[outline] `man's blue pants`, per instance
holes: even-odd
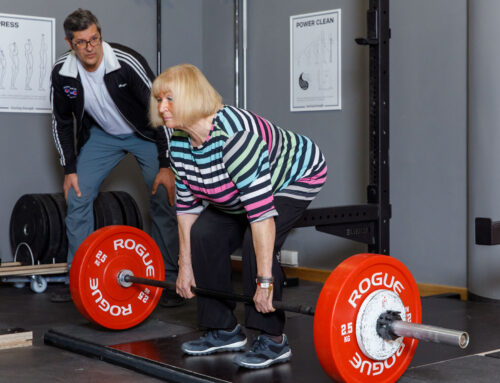
[[[110,172],[123,158],[127,153],[131,153],[136,159],[141,169],[150,196],[151,221],[151,235],[161,250],[165,262],[166,280],[176,281],[178,266],[178,231],[175,207],[168,204],[168,196],[164,187],[160,186],[155,195],[151,194],[152,187],[159,168],[158,153],[156,144],[141,138],[134,134],[112,136],[99,128],[93,126],[89,139],[82,148],[77,159],[77,174],[81,197],[77,197],[72,187],[68,192],[68,208],[66,220],[66,228],[68,239],[68,265],[72,262],[75,252],[88,235],[94,231],[94,224],[93,203],[98,194],[101,185]]]

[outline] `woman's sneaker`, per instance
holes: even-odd
[[[238,324],[233,331],[228,331],[217,329],[210,330],[200,338],[196,340],[186,342],[181,345],[181,350],[190,355],[207,355],[215,352],[228,351],[239,351],[243,349],[247,343],[247,339],[240,325]]]
[[[255,369],[260,368],[264,368],[276,363],[286,362],[291,359],[292,354],[285,334],[283,334],[283,338],[281,343],[277,343],[270,339],[270,337],[262,334],[255,339],[250,350],[240,355],[234,357],[233,362],[242,367]]]

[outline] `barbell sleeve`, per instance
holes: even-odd
[[[441,343],[459,347],[463,349],[466,348],[469,342],[469,336],[467,332],[448,329],[440,327],[408,322],[400,320],[395,320],[390,325],[392,332],[398,336],[413,338],[425,341],[437,343]]]
[[[118,275],[118,281],[120,285],[124,286],[123,282],[130,284],[131,283],[160,287],[175,291],[176,290],[176,286],[174,282],[154,280],[155,279],[144,278],[138,277],[122,271]],[[191,291],[196,295],[220,299],[224,299],[239,302],[254,304],[253,298],[249,296],[219,291],[196,287],[192,286]],[[273,301],[273,307],[276,309],[308,315],[314,316],[315,310],[311,306],[297,305],[290,305],[280,301]]]

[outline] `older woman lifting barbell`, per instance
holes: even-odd
[[[190,287],[195,286],[231,292],[231,255],[237,248],[242,247],[244,293],[253,296],[255,305],[246,305],[246,326],[262,331],[248,352],[234,358],[236,364],[250,368],[260,368],[291,359],[291,351],[283,331],[285,323],[284,312],[273,309],[272,300],[281,300],[283,275],[276,256],[291,229],[326,181],[327,167],[323,154],[314,142],[308,138],[284,129],[249,111],[222,104],[221,97],[199,70],[194,65],[182,64],[168,69],[156,78],[152,86],[151,118],[154,125],[164,125],[175,130],[170,142],[171,165],[176,177],[178,222],[180,239],[179,273],[176,285],[177,293],[186,299],[194,297]],[[235,351],[243,349],[248,340],[233,314],[234,302],[214,298],[198,297],[198,325],[210,329],[202,338],[182,344],[183,351],[192,355],[208,354],[219,351]]]

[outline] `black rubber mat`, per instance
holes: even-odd
[[[313,338],[313,318],[299,315],[288,319],[286,329],[293,354],[292,362],[286,364],[275,366],[265,370],[255,371],[241,370],[232,363],[233,354],[220,354],[196,357],[184,355],[180,351],[180,346],[183,342],[201,336],[198,332],[174,337],[156,339],[151,341],[117,345],[111,347],[160,362],[163,362],[206,375],[233,382],[254,382],[262,381],[285,382],[317,382],[330,381],[320,366],[316,356]],[[426,371],[435,372],[437,381],[443,381],[441,375],[447,373],[447,365],[442,361],[448,361],[453,367],[457,358],[469,364],[470,359],[465,357],[485,352],[500,349],[500,332],[495,330],[500,316],[500,305],[465,301],[444,297],[438,297],[422,299],[423,323],[452,329],[468,331],[471,338],[469,347],[464,350],[446,345],[420,342],[409,368],[402,377],[406,377],[411,370],[411,376],[425,376],[423,381],[430,381]],[[500,364],[485,360],[484,357],[474,356],[474,368],[480,369],[481,364],[498,370],[494,377],[500,376]],[[450,381],[474,381],[472,380],[453,380],[457,375],[450,370]],[[417,373],[413,372],[416,367],[424,369]],[[483,372],[484,381],[489,381]]]
[[[318,383],[331,381],[322,369],[315,352],[313,334],[313,318],[309,316],[296,316],[287,320],[286,330],[293,356],[291,362],[275,365],[269,368],[260,370],[250,370],[240,368],[231,361],[236,353],[221,353],[205,356],[189,356],[182,353],[180,346],[183,342],[201,337],[202,332],[195,332],[179,336],[134,343],[111,346],[111,348],[130,353],[151,360],[161,362],[204,375],[231,382],[259,383],[266,382],[313,382]],[[246,331],[247,336],[250,340],[257,333]]]
[[[198,357],[183,355],[179,346],[184,342],[198,337],[203,333],[179,325],[181,331],[176,332],[173,326],[170,333],[163,332],[156,337],[124,343],[110,343],[93,356],[111,355],[108,361],[122,365],[126,360],[126,367],[147,373],[152,368],[170,374],[174,371],[201,376],[207,381],[252,382],[329,382],[330,380],[321,367],[316,356],[313,337],[313,317],[301,315],[293,315],[288,318],[285,330],[288,336],[293,355],[291,362],[273,366],[262,370],[247,370],[238,368],[232,361],[234,354],[226,353]],[[469,332],[471,341],[468,348],[464,350],[446,345],[420,342],[410,366],[400,381],[405,382],[483,382],[497,381],[500,374],[500,361],[496,357],[496,351],[500,349],[500,333],[497,329],[500,308],[499,304],[462,301],[456,299],[440,297],[423,299],[423,323]],[[475,354],[493,352],[492,357],[479,356]],[[247,336],[251,339],[254,334],[246,329]],[[70,345],[76,353],[80,346],[74,347]],[[89,348],[94,349],[96,345],[90,344]],[[151,329],[160,333],[159,328]],[[143,370],[136,366],[145,366]],[[79,339],[73,340],[78,344]]]
[[[468,332],[470,336],[470,342],[468,348],[464,350],[446,345],[423,342],[419,342],[418,348],[412,361],[410,367],[458,358],[500,349],[500,333],[498,329],[500,314],[500,305],[496,303],[472,302],[446,298],[422,298],[423,323]]]
[[[493,352],[485,354],[484,356],[489,357],[500,359],[500,351],[495,351],[497,352]]]

